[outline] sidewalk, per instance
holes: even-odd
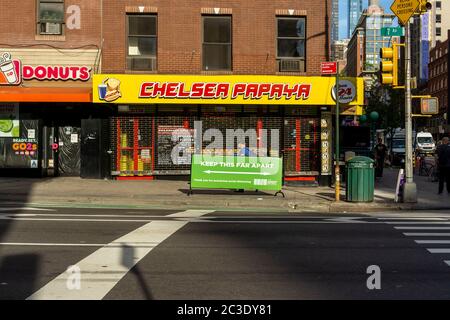
[[[286,199],[279,195],[274,197],[274,192],[250,192],[240,193],[229,190],[194,190],[194,195],[187,196],[189,186],[187,181],[170,181],[166,180],[140,181],[87,180],[76,177],[65,177],[44,179],[18,178],[0,178],[0,202],[4,204],[11,203],[25,203],[35,205],[85,206],[124,207],[135,208],[158,208],[189,209],[200,208],[255,211],[314,212],[373,212],[415,209],[450,209],[450,196],[446,194],[442,195],[437,195],[437,183],[430,182],[424,177],[416,177],[419,199],[418,204],[410,204],[394,203],[394,194],[398,170],[386,168],[382,179],[376,182],[375,198],[373,203],[349,203],[345,201],[345,189],[341,190],[342,200],[338,204],[334,200],[334,189],[326,187],[299,187],[287,186],[283,189]]]

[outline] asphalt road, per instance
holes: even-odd
[[[397,215],[299,215],[280,213],[217,212],[205,210],[176,211],[154,210],[55,208],[21,208],[12,206],[0,208],[0,299],[295,299],[450,299],[450,212],[402,212]],[[379,267],[379,278],[374,278],[378,273],[367,272],[369,266]],[[381,288],[371,290],[366,286],[368,282],[380,284]]]

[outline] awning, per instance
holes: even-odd
[[[92,102],[92,88],[66,88],[44,87],[34,87],[30,88],[18,87],[0,87],[0,102],[85,102],[89,103]]]

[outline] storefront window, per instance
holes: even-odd
[[[157,19],[155,15],[128,15],[128,40],[127,63],[127,67],[129,70],[152,71],[156,70],[157,42]]]
[[[64,0],[39,0],[38,5],[38,33],[44,35],[62,35],[62,27],[64,23]]]
[[[203,70],[208,71],[220,71],[227,70],[231,71],[232,67],[232,41],[231,16],[203,16]]]

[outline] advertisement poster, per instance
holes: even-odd
[[[20,129],[19,112],[19,108],[18,104],[14,103],[0,103],[0,138],[8,137],[9,138],[20,137]]]
[[[39,126],[38,120],[19,120],[20,130],[20,135],[17,137],[6,137],[0,138],[0,168],[38,168],[39,152],[38,130]]]
[[[159,125],[157,130],[158,136],[158,154],[157,152],[158,160],[158,165],[169,165],[176,164],[180,165],[185,164],[190,164],[191,158],[192,148],[194,136],[194,129],[185,129],[181,126],[175,125]],[[187,143],[184,145],[188,146],[183,150],[187,152],[180,152],[176,159],[176,163],[174,163],[172,156],[173,151],[178,147],[179,150],[182,142]],[[184,137],[179,134],[183,132],[187,133]]]
[[[250,157],[228,156],[215,156],[193,155],[192,159],[191,176],[191,188],[219,189],[234,189],[257,190],[267,190],[280,191],[282,188],[282,159],[277,157]]]

